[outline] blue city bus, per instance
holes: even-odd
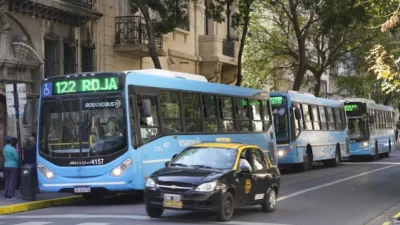
[[[41,192],[72,192],[90,199],[109,193],[143,190],[146,178],[152,173],[165,166],[167,161],[187,147],[196,143],[219,140],[259,145],[276,165],[276,146],[274,129],[271,119],[271,109],[268,92],[252,89],[208,82],[203,76],[152,69],[120,72],[105,72],[64,75],[44,79],[41,83],[37,127],[37,159],[39,188]],[[24,121],[28,124],[29,110],[26,106]]]
[[[293,91],[286,91],[284,92],[270,92],[270,99],[276,136],[276,140],[278,152],[278,166],[282,168],[293,166],[297,167],[300,171],[306,171],[312,167],[313,162],[320,161],[329,166],[337,166],[341,159],[347,157],[349,151],[347,135],[346,117],[343,102],[335,100],[315,97],[311,94]]]
[[[374,100],[356,98],[352,99],[345,99],[345,106],[348,122],[350,145],[350,159],[365,156],[373,159],[377,159],[381,156],[389,157],[392,150],[394,150],[396,146],[395,129],[395,122],[396,120],[395,113],[392,107],[379,104],[376,104]]]

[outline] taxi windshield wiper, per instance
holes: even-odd
[[[188,165],[180,163],[172,163],[174,164],[170,164],[170,166],[177,166],[188,167]]]
[[[209,166],[203,165],[191,165],[191,167],[199,168],[214,169],[222,170],[222,169]]]

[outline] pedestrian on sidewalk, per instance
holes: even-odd
[[[6,144],[3,150],[3,154],[5,161],[4,166],[5,188],[4,198],[7,199],[15,199],[15,190],[17,183],[18,178],[19,156],[16,150],[17,142],[17,138],[9,138],[6,140]]]

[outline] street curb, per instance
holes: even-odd
[[[15,213],[28,211],[55,206],[73,204],[84,200],[82,196],[71,196],[69,197],[55,198],[51,199],[35,201],[31,202],[15,204],[14,205],[4,206],[0,207],[0,215],[10,214]]]

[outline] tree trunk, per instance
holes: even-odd
[[[248,3],[246,6],[245,12],[246,14],[244,17],[244,22],[242,34],[240,44],[238,55],[238,60],[237,75],[237,79],[236,86],[240,86],[242,81],[242,57],[244,49],[245,42],[247,35],[250,17],[249,15],[250,13],[250,5],[252,5]]]
[[[133,1],[138,7],[143,15],[144,18],[146,23],[147,32],[149,40],[149,53],[152,60],[155,68],[158,69],[162,69],[160,61],[158,57],[157,50],[155,44],[155,36],[153,24],[152,24],[149,12],[147,8],[142,0],[133,0]]]
[[[295,79],[293,87],[293,90],[298,91],[300,90],[305,74],[307,70],[306,67],[306,60],[305,62],[306,56],[306,51],[305,44],[302,39],[304,38],[299,38],[302,40],[298,40],[298,44],[299,44],[298,48],[299,54],[299,64],[298,69],[296,73]]]
[[[317,97],[319,97],[320,93],[321,81],[321,76],[317,75],[318,76],[313,75],[315,76],[316,83],[314,87],[314,95]]]
[[[389,105],[392,99],[393,95],[391,92],[390,94],[386,95],[385,95],[383,103],[385,105]]]

